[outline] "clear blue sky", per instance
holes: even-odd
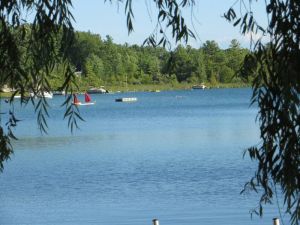
[[[76,21],[74,24],[75,29],[81,31],[88,31],[99,34],[104,38],[107,35],[111,35],[115,43],[123,44],[126,42],[130,44],[142,44],[145,38],[149,35],[156,25],[156,12],[157,12],[152,0],[133,0],[133,9],[135,17],[134,22],[134,32],[128,36],[126,24],[126,18],[124,14],[124,4],[117,5],[116,3],[112,4],[108,2],[104,3],[104,0],[73,0],[73,9],[72,11]],[[249,41],[247,37],[242,37],[239,32],[239,28],[234,27],[221,17],[236,0],[196,0],[196,5],[193,10],[194,13],[193,26],[199,37],[197,40],[190,40],[189,44],[196,48],[200,47],[206,40],[214,40],[223,48],[227,48],[232,39],[238,39],[243,47],[249,47]],[[255,9],[256,15],[261,21],[265,19],[264,6],[262,3],[253,3],[257,5]],[[190,18],[191,18],[191,13],[189,9],[184,12],[185,17],[189,20],[188,23],[192,25]]]

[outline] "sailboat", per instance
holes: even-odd
[[[95,103],[96,102],[92,102],[91,99],[90,95],[87,93],[85,93],[85,101],[84,103],[80,102],[80,100],[78,99],[76,94],[73,94],[73,103],[71,103],[78,106],[81,105],[94,105]]]
[[[116,102],[136,102],[137,100],[137,98],[135,97],[124,97],[120,98],[116,98],[115,101]],[[125,78],[126,78],[125,86],[126,84],[126,89],[128,92],[127,85],[127,74]]]

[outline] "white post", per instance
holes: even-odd
[[[154,225],[159,225],[159,220],[158,219],[154,219],[152,220],[153,224]]]
[[[278,218],[274,218],[273,221],[273,225],[280,225],[280,220]]]

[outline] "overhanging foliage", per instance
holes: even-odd
[[[260,32],[262,36],[269,37],[269,41],[266,45],[261,39],[256,42],[253,53],[247,57],[247,61],[253,62],[251,68],[243,68],[254,75],[252,103],[258,105],[259,109],[258,118],[261,134],[262,144],[248,149],[250,158],[258,162],[258,166],[254,176],[245,186],[245,190],[251,189],[255,191],[262,190],[257,213],[262,215],[263,211],[263,204],[271,203],[277,195],[277,190],[280,190],[284,200],[284,208],[286,212],[291,215],[291,224],[300,224],[300,98],[300,5],[300,1],[290,0],[281,1],[277,0],[266,1],[266,13],[269,19],[267,27],[263,28],[256,22],[251,9],[252,0],[247,7],[244,1],[239,1],[244,8],[245,12],[241,17],[237,17],[234,9],[232,8],[224,15],[228,20],[233,22],[235,26],[239,25],[243,34],[252,33],[256,34]]]

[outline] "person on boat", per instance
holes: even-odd
[[[89,94],[86,92],[85,95],[85,102],[87,103],[91,102],[91,98]]]
[[[79,104],[81,103],[77,97],[77,95],[75,94],[73,94],[73,104],[76,104],[74,105]]]

